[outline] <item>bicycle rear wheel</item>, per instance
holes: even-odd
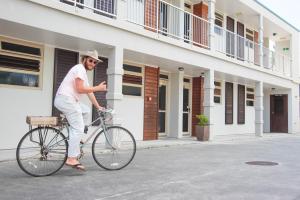
[[[92,154],[95,161],[99,166],[107,170],[118,170],[123,168],[127,166],[131,162],[135,155],[136,151],[136,143],[134,138],[130,132],[126,129],[122,127],[116,126],[108,127],[106,133],[102,130],[95,138],[92,145]]]
[[[26,173],[32,176],[48,176],[53,174],[59,170],[64,164],[67,158],[67,154],[68,144],[66,139],[64,135],[58,130],[54,128],[50,127],[39,127],[31,130],[23,136],[18,145],[16,153],[16,156],[19,167]]]

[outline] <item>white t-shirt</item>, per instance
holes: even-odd
[[[81,64],[77,64],[70,69],[66,76],[63,80],[57,92],[58,95],[63,95],[71,97],[73,97],[77,102],[80,98],[81,94],[76,91],[75,79],[78,78],[79,78],[84,81],[84,87],[89,86],[87,75],[85,67]]]

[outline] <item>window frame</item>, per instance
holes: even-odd
[[[127,74],[128,75],[138,76],[142,78],[142,82],[141,85],[137,84],[129,83],[124,83],[122,79],[122,95],[127,96],[129,96],[135,98],[139,98],[144,97],[144,65],[127,61],[124,61],[122,66],[123,72],[123,74],[122,78],[123,80],[123,76]],[[134,87],[141,88],[141,94],[140,96],[125,94],[123,94],[123,86],[129,86]],[[141,68],[141,72],[135,72],[123,69],[123,65],[130,65],[135,67],[139,67]]]
[[[0,54],[5,56],[9,56],[17,58],[35,60],[35,61],[39,61],[40,65],[39,66],[39,72],[36,72],[28,70],[17,69],[13,69],[10,67],[0,66],[0,71],[3,72],[11,72],[25,74],[33,75],[37,75],[38,77],[38,87],[21,85],[4,84],[0,84],[0,87],[13,88],[18,88],[29,89],[38,90],[42,89],[43,85],[43,72],[44,66],[43,68],[44,62],[44,46],[41,44],[33,42],[23,40],[14,38],[12,38],[0,35],[0,43],[5,42],[20,45],[36,48],[40,49],[40,56],[38,55],[31,54],[14,51],[10,50],[6,50],[2,49],[2,45],[0,45]]]
[[[254,107],[255,99],[255,88],[253,87],[246,86],[246,93],[245,91],[246,95],[246,106],[249,107]],[[248,98],[248,94],[253,94],[253,100],[252,98]],[[247,102],[253,102],[253,105],[252,106],[247,104],[249,103]],[[247,88],[252,89],[253,89],[253,92],[247,90],[249,89]]]
[[[220,98],[220,102],[219,103],[214,101],[215,104],[217,104],[221,105],[222,103],[222,81],[218,80],[214,80],[214,100],[215,98],[215,97],[219,97]],[[220,95],[215,94],[215,90],[220,90]],[[220,86],[216,86],[215,82],[216,84],[216,82],[220,83]]]

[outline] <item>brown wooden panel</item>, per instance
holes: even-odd
[[[98,63],[94,70],[93,85],[97,85],[105,80],[107,84],[107,77],[108,59],[103,57],[102,57],[100,58],[103,62]],[[107,106],[106,93],[107,92],[96,92],[94,93],[97,100],[100,105],[105,107]],[[95,120],[98,116],[95,107],[93,107],[92,114],[92,120]],[[95,126],[99,124],[99,121],[94,124]]]
[[[196,117],[196,115],[203,114],[203,105],[204,91],[204,87],[203,82],[204,84],[204,78],[202,77],[194,77],[192,81],[193,81],[192,84],[192,136],[195,136],[195,129],[198,122],[198,120]]]
[[[238,124],[245,124],[245,86],[243,85],[238,85],[238,118],[237,120]]]
[[[254,64],[259,65],[259,45],[258,47],[257,43],[258,45],[259,35],[257,31],[254,31],[254,43],[256,43],[254,46]]]
[[[280,132],[287,133],[288,131],[288,96],[286,95],[271,95],[270,98],[270,126],[271,132]]]
[[[54,72],[53,91],[53,102],[58,89],[61,83],[68,72],[72,67],[78,63],[78,60],[79,54],[80,53],[62,49],[55,48],[54,65]],[[52,115],[55,116],[59,116],[59,112],[60,113],[53,105],[52,108]]]
[[[157,1],[159,0],[145,0],[145,6],[144,11],[145,9],[144,16],[144,22],[146,27],[144,28],[146,29],[155,32],[157,27]]]
[[[226,82],[225,85],[225,124],[233,124],[233,83]]]
[[[198,43],[203,44],[201,45],[197,45],[198,46],[204,47],[205,46],[201,46],[204,45],[207,46],[208,46],[208,39],[209,27],[207,23],[201,20],[194,18],[193,23],[193,41]],[[208,6],[202,2],[193,5],[193,14],[207,20],[208,18]]]
[[[124,83],[128,83],[142,85],[142,77],[140,76],[131,75],[127,74],[124,74],[123,77],[123,81]]]
[[[158,137],[158,128],[159,124],[158,117],[158,107],[159,103],[158,105],[159,73],[159,68],[155,68],[146,66],[145,69],[144,78],[145,76],[144,83],[144,132],[143,139],[146,140],[156,140]]]

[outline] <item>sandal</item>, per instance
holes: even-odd
[[[74,164],[68,164],[66,163],[64,164],[75,169],[83,171],[86,171],[84,166],[80,163]]]

